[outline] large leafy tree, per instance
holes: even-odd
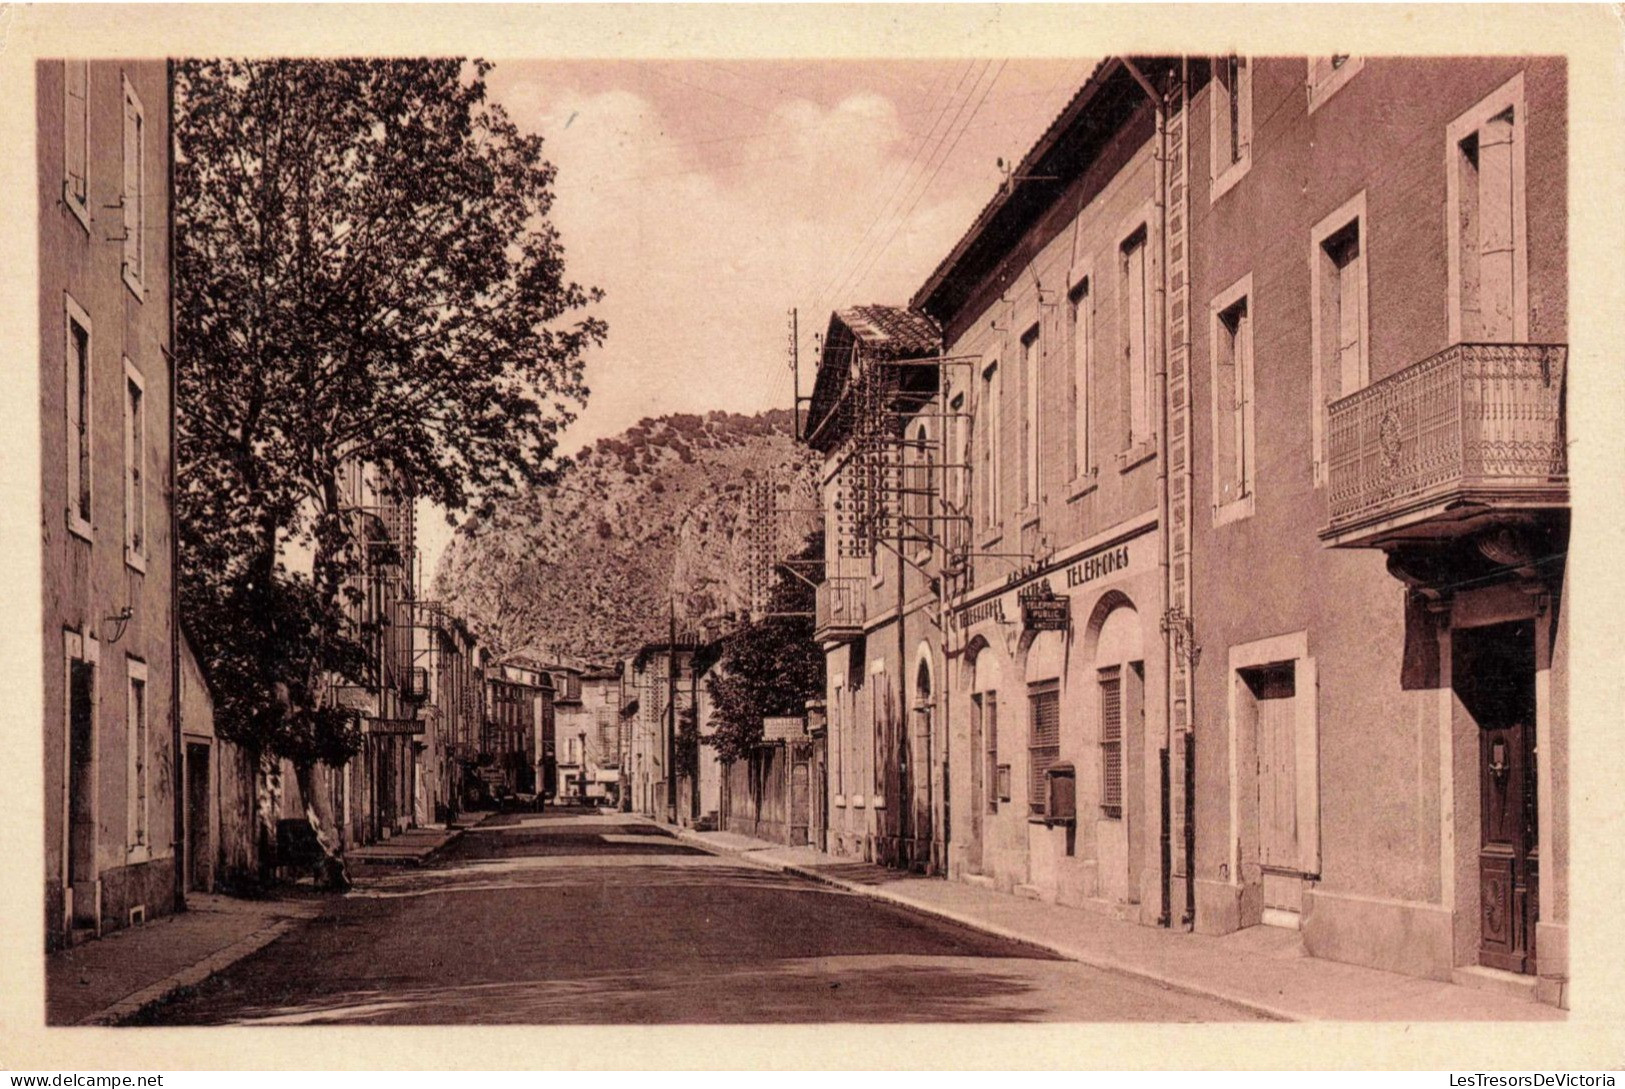
[[[823,556],[822,533],[810,536],[792,566],[781,567],[769,597],[768,614],[739,628],[723,640],[720,667],[706,678],[714,709],[714,732],[705,738],[725,763],[744,758],[762,739],[763,717],[803,715],[807,701],[824,695],[824,654],[813,638],[814,585],[806,579],[810,561]]]
[[[316,760],[341,761],[358,745],[345,715],[327,703],[329,680],[368,681],[362,633],[344,623],[344,608],[367,553],[342,479],[353,464],[369,464],[403,503],[422,496],[453,512],[490,508],[557,473],[556,438],[586,398],[581,358],[607,331],[587,310],[600,294],[567,279],[560,239],[548,220],[556,169],[543,158],[541,137],[521,132],[486,92],[487,63],[455,59],[259,60],[208,59],[178,62],[175,72],[175,280],[182,608],[217,687],[217,722],[223,734],[307,768]],[[296,572],[285,561],[294,554],[312,558]]]

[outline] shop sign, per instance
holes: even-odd
[[[1045,579],[1021,590],[1018,594],[1024,630],[1037,632],[1051,631],[1066,632],[1070,626],[1070,598],[1056,595]]]
[[[768,743],[803,739],[806,735],[805,719],[801,716],[774,716],[763,718],[763,741]]]
[[[373,735],[415,735],[424,733],[425,725],[423,719],[364,719],[364,732]]]

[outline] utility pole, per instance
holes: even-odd
[[[667,782],[667,807],[668,823],[675,826],[677,822],[675,746],[676,732],[676,676],[675,653],[676,645],[675,600],[669,599],[668,678],[668,726],[666,750]]]

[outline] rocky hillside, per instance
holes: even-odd
[[[679,625],[690,629],[744,610],[748,603],[747,495],[753,482],[772,481],[781,509],[815,507],[816,456],[794,442],[791,414],[776,410],[752,417],[718,412],[645,419],[627,431],[581,450],[555,487],[539,490],[488,521],[471,520],[459,528],[436,573],[436,596],[466,618],[485,645],[605,663],[667,636],[667,601],[675,599]],[[780,555],[792,554],[819,521],[814,515],[785,513],[777,519]]]

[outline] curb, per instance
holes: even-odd
[[[76,1022],[77,1026],[114,1026],[147,1007],[163,1001],[182,988],[195,985],[265,947],[292,928],[300,919],[282,919],[256,931],[196,963],[129,995],[115,1003]]]
[[[454,829],[446,839],[428,850],[414,855],[403,855],[396,857],[356,857],[352,855],[345,861],[352,861],[365,866],[383,866],[418,867],[426,864],[442,851],[461,838],[466,829]]]
[[[736,858],[753,867],[784,873],[884,902],[914,913],[949,922],[959,926],[1054,954],[1072,962],[1152,982],[1174,991],[1219,1000],[1274,1021],[1303,1022],[1317,1019],[1302,1013],[1209,987],[1203,987],[1152,969],[1081,951],[1061,943],[1034,937],[948,909],[921,903],[884,890],[848,881],[796,864],[751,857],[752,850],[731,850],[708,843],[696,834],[684,829],[672,829],[654,822],[676,838],[721,857]]]

